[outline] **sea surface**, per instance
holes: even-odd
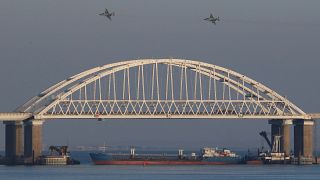
[[[171,180],[179,179],[188,180],[199,180],[214,179],[221,180],[238,179],[281,180],[288,179],[292,180],[309,179],[320,180],[320,165],[306,165],[302,166],[294,165],[225,165],[203,166],[135,166],[123,165],[119,166],[103,165],[93,165],[87,152],[73,152],[73,157],[81,161],[82,165],[64,166],[8,166],[0,165],[0,180],[14,180],[18,179],[29,180],[100,180],[119,180],[123,179],[142,180],[156,180],[160,179]]]

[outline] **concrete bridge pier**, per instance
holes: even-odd
[[[293,121],[294,125],[294,156],[300,158],[307,160],[313,158],[313,135],[314,121],[312,120],[307,120],[299,119]]]
[[[286,155],[290,155],[291,148],[290,141],[290,129],[292,124],[292,120],[269,120],[269,124],[271,124],[271,142],[273,146],[273,144],[275,135],[280,136],[280,152],[284,152]]]
[[[5,127],[5,156],[6,162],[4,162],[8,165],[12,165],[19,164],[23,162],[23,141],[22,132],[23,134],[22,122],[10,121],[6,121],[5,123],[4,121]]]
[[[43,121],[41,120],[30,120],[24,123],[24,152],[25,164],[35,164],[37,160],[42,154],[42,127]]]

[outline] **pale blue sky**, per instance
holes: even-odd
[[[266,85],[289,98],[306,112],[320,112],[319,84],[320,68],[319,50],[320,44],[320,0],[268,0],[201,0],[197,1],[185,0],[132,0],[128,1],[68,0],[0,0],[0,111],[11,111],[49,86],[74,74],[90,68],[124,59],[130,59],[156,57],[170,57],[194,59],[226,67],[246,75]],[[146,120],[98,122],[74,120],[70,121],[60,121],[46,122],[44,126],[44,144],[65,144],[68,138],[70,145],[94,145],[101,144],[105,141],[114,145],[135,145],[184,147],[221,146],[245,148],[259,146],[261,141],[258,132],[264,129],[270,131],[266,121],[249,120],[242,122],[234,121],[188,120],[184,121],[178,120],[172,121]],[[202,20],[212,12],[222,19],[216,26]],[[98,15],[106,7],[117,15],[110,21]],[[4,137],[4,126],[0,125],[0,137]],[[4,145],[4,138],[0,138],[0,146]]]

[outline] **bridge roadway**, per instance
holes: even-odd
[[[245,114],[241,116],[237,115],[232,115],[216,114],[212,115],[206,114],[200,114],[192,115],[184,114],[170,113],[172,114],[157,113],[153,115],[141,113],[139,115],[141,116],[131,115],[124,115],[120,113],[111,113],[113,114],[103,115],[95,114],[97,115],[87,114],[88,115],[82,114],[80,119],[96,119],[100,118],[105,119],[111,119],[115,118],[120,119],[125,119],[129,118],[134,119],[152,119],[150,118],[159,119],[163,118],[180,119],[186,118],[191,119],[233,119],[237,118],[248,119],[252,119],[259,120],[257,119],[265,120],[266,118],[262,116],[249,115],[245,115]],[[77,119],[79,115],[61,115],[57,114],[49,115],[43,115],[39,118],[31,113],[13,112],[2,112],[0,115],[0,121],[17,121],[17,122],[26,120],[32,118],[45,120],[64,119]],[[320,113],[308,113],[310,114],[294,116],[290,115],[286,116],[270,116],[267,118],[272,119],[311,119],[315,120],[320,119]]]
[[[1,112],[0,115],[0,121],[21,121],[31,118],[33,116],[32,113],[27,113],[11,112]]]

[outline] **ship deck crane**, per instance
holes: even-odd
[[[272,145],[271,142],[267,136],[267,135],[266,131],[262,131],[258,134],[261,136],[265,139],[271,150],[273,147]]]

